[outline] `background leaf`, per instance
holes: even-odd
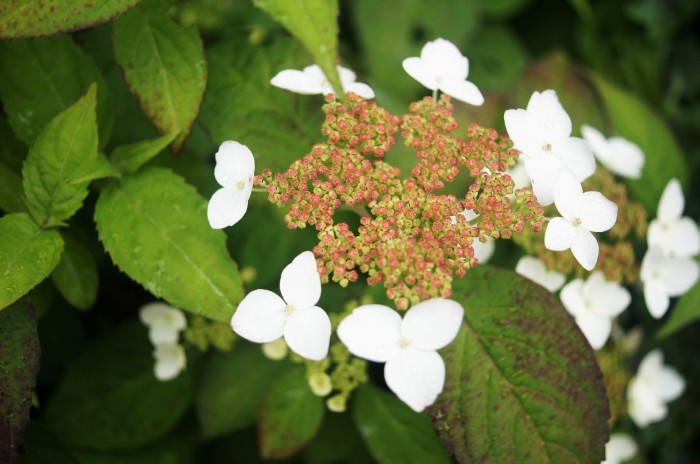
[[[658,333],[659,338],[667,337],[671,335],[697,320],[700,319],[700,283],[696,283],[696,285],[680,298],[673,308],[670,316]]]
[[[65,246],[59,263],[52,273],[51,277],[58,290],[71,305],[79,309],[86,310],[93,306],[97,296],[98,282],[97,267],[92,256],[82,243],[66,233],[63,237]]]
[[[223,322],[229,322],[237,305],[243,297],[242,282],[236,266],[227,253],[224,231],[211,229],[206,218],[207,202],[184,180],[167,169],[149,168],[105,189],[101,194],[95,207],[95,218],[100,238],[115,264],[154,295],[165,299],[174,306]]]
[[[119,170],[125,173],[131,173],[135,172],[144,164],[156,156],[170,144],[177,137],[177,131],[151,140],[147,140],[117,147],[113,151],[110,159],[113,165]]]
[[[21,212],[26,212],[27,210],[22,197],[22,179],[18,173],[0,161],[0,209],[6,213]]]

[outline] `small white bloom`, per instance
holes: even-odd
[[[563,304],[567,310],[575,319],[577,324],[593,348],[597,350],[603,347],[610,336],[612,325],[612,319],[624,311],[629,305],[631,301],[631,296],[625,288],[614,282],[607,282],[601,272],[594,272],[585,282],[581,279],[577,279],[570,282],[562,289],[560,296]]]
[[[372,361],[385,363],[384,374],[387,385],[404,402],[417,412],[432,404],[443,389],[445,376],[445,365],[437,351],[450,343],[456,336],[460,328],[464,310],[460,304],[452,300],[435,298],[417,304],[408,311],[403,319],[397,312],[386,306],[373,304],[358,307],[338,325],[337,334],[353,355]]]
[[[606,459],[600,464],[621,464],[635,456],[638,451],[637,445],[629,435],[621,433],[610,435],[610,439],[605,447]]]
[[[688,217],[682,217],[685,202],[680,183],[677,179],[672,179],[664,189],[659,204],[656,219],[652,220],[649,226],[647,237],[649,247],[658,247],[667,254],[673,256],[693,256],[700,253],[700,232],[696,223]]]
[[[651,423],[664,419],[668,413],[666,403],[679,397],[685,389],[685,382],[675,369],[663,365],[663,353],[657,349],[647,354],[640,364],[638,372],[630,381],[627,391],[628,405],[628,412],[635,423],[641,428]]]
[[[525,168],[532,182],[533,191],[541,205],[546,206],[553,202],[553,187],[557,173],[561,167],[568,168],[574,175],[577,181],[581,182],[595,172],[595,159],[587,142],[581,138],[571,137],[572,127],[571,120],[559,101],[554,90],[546,90],[542,92],[533,92],[526,109],[512,109],[506,111],[504,117],[507,130],[515,148],[521,152]]]
[[[320,94],[327,95],[335,92],[333,87],[319,66],[315,65],[305,67],[302,71],[290,69],[281,71],[272,78],[271,84],[277,87],[297,93],[308,95]],[[351,70],[341,66],[337,66],[340,81],[344,92],[352,92],[366,99],[374,98],[374,91],[367,84],[356,82],[356,74]]]
[[[545,235],[545,245],[547,249],[555,251],[563,251],[570,248],[574,256],[586,270],[592,270],[597,262],[599,249],[597,241],[591,232],[603,232],[612,228],[616,221],[617,215],[617,205],[606,198],[599,192],[583,192],[581,185],[573,174],[567,169],[561,169],[554,184],[553,192],[555,205],[562,217],[554,217],[548,224]]]
[[[477,106],[483,105],[484,97],[477,87],[471,82],[466,80],[469,72],[469,61],[452,42],[439,38],[425,44],[421,51],[421,56],[408,58],[403,61],[403,68],[410,76],[432,91],[439,90],[456,99]]]
[[[540,259],[530,256],[522,256],[516,265],[515,272],[542,286],[552,293],[557,291],[564,283],[566,279],[565,275],[556,271],[548,271],[545,265]]]
[[[700,276],[700,267],[697,262],[688,257],[676,256],[668,257],[659,247],[653,247],[648,249],[642,261],[640,273],[640,278],[644,285],[644,291],[645,301],[651,315],[655,318],[661,318],[668,309],[671,297],[676,297],[684,294],[695,284]]]
[[[163,343],[156,345],[153,355],[156,360],[154,368],[155,375],[158,380],[167,381],[177,377],[180,372],[186,367],[186,358],[184,348],[176,343]]]
[[[216,154],[215,178],[222,188],[215,192],[209,202],[207,214],[209,222],[212,228],[219,229],[234,225],[242,218],[246,211],[253,186],[255,163],[252,153],[246,146],[234,141],[223,142]]]
[[[180,331],[184,330],[187,325],[187,321],[183,312],[164,303],[154,302],[143,306],[139,312],[140,319],[149,329],[149,337],[152,345],[177,343]]]
[[[280,281],[280,288],[283,299],[269,290],[254,290],[247,295],[239,305],[231,321],[233,330],[242,337],[257,343],[267,343],[284,336],[285,341],[291,350],[305,358],[313,360],[321,360],[327,356],[331,332],[330,319],[324,310],[316,306],[321,296],[321,282],[314,256],[309,250],[300,254],[283,270]]]
[[[635,144],[628,140],[621,137],[613,137],[606,139],[599,131],[592,127],[587,125],[582,125],[581,130],[583,137],[590,145],[597,159],[609,170],[614,173],[624,177],[636,179],[640,178],[645,161],[645,156],[641,149]]]

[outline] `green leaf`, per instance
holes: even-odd
[[[509,28],[490,25],[479,31],[479,45],[471,47],[469,55],[469,66],[470,70],[468,79],[473,82],[482,90],[508,90],[520,75],[527,62],[527,51],[517,36]]]
[[[604,459],[604,445],[608,439],[608,423],[609,411],[602,375],[593,352],[583,335],[557,298],[541,287],[510,271],[479,266],[453,284],[453,298],[465,306],[465,316],[463,326],[456,340],[442,351],[447,373],[444,390],[430,410],[431,419],[443,441],[461,463],[483,462],[554,463],[598,463]]]
[[[277,379],[271,386],[263,399],[260,410],[258,424],[258,432],[261,456],[266,459],[276,459],[292,456],[304,447],[317,433],[321,425],[325,410],[323,399],[313,394],[308,384],[302,369],[296,369]]]
[[[20,2],[10,1],[0,3],[0,38],[15,38],[36,37],[74,31],[86,28],[109,21],[137,4],[141,0],[111,0],[107,2],[79,2],[68,0],[29,0]]]
[[[337,23],[338,11],[338,0],[253,0],[254,5],[265,11],[281,24],[306,47],[331,83],[337,94],[344,95],[337,70],[338,58],[338,27]]]
[[[117,178],[121,177],[121,173],[114,168],[114,167],[103,154],[98,153],[92,164],[90,165],[82,172],[77,173],[69,182],[71,184],[77,184],[91,181],[96,179],[109,178]]]
[[[120,171],[124,173],[131,173],[135,172],[143,165],[156,156],[170,144],[177,136],[178,132],[173,132],[155,139],[143,141],[127,145],[120,146],[114,149],[110,158],[113,165]]]
[[[205,90],[207,69],[202,42],[195,27],[184,28],[167,18],[159,8],[149,8],[150,2],[145,2],[115,21],[113,38],[115,57],[123,73],[130,90],[137,100],[146,115],[161,133],[165,134],[180,131],[172,145],[173,152],[179,151],[190,132],[193,123],[197,116]]]
[[[97,157],[98,137],[95,115],[95,86],[93,85],[77,102],[54,118],[39,135],[29,153],[23,168],[23,183],[29,209],[36,221],[43,226],[61,225],[79,209],[88,193],[88,181],[72,183],[75,178],[79,176],[95,163]]]
[[[171,431],[188,409],[194,392],[190,369],[183,370],[174,380],[163,382],[156,379],[154,373],[153,347],[149,341],[146,328],[139,322],[134,321],[119,327],[105,336],[101,337],[82,354],[69,368],[46,407],[44,419],[50,430],[65,443],[76,447],[103,450],[132,449],[153,441]]]
[[[35,385],[35,380],[39,370],[39,361],[40,349],[36,321],[33,308],[24,299],[0,312],[0,456],[3,462],[16,462],[23,440],[24,429],[29,421],[29,416]]]
[[[658,334],[658,338],[665,338],[699,319],[700,319],[700,283],[696,283],[696,285],[680,298],[674,307],[668,320],[660,330]]]
[[[223,322],[229,322],[237,305],[243,297],[242,281],[235,264],[228,255],[224,231],[211,229],[206,218],[207,202],[184,180],[167,169],[150,168],[124,179],[121,183],[109,187],[102,191],[95,208],[95,218],[100,238],[115,264],[123,271],[157,297],[165,298],[171,305]]]
[[[0,309],[7,307],[47,277],[58,264],[63,246],[63,242],[57,231],[42,231],[26,213],[14,213],[0,218]]]
[[[17,212],[26,212],[27,210],[22,197],[22,179],[18,173],[0,161],[0,210],[10,213]]]
[[[46,39],[7,41],[0,41],[0,94],[12,128],[17,136],[28,144],[32,143],[42,129],[56,116],[70,106],[87,91],[91,83],[98,83],[97,100],[97,113],[101,145],[107,144],[114,121],[114,114],[107,84],[93,61],[67,35]]]
[[[605,135],[616,135],[624,137],[639,145],[645,155],[645,165],[640,179],[628,179],[627,182],[634,197],[645,205],[648,211],[655,212],[661,195],[669,180],[677,178],[687,186],[688,171],[684,157],[671,131],[662,119],[658,116],[642,101],[635,96],[609,83],[591,72],[592,79],[607,110],[612,127],[612,132]]]
[[[424,414],[416,413],[395,396],[383,391],[372,385],[366,385],[358,389],[353,407],[353,413],[355,421],[364,440],[371,453],[378,463],[385,464],[413,463],[417,464],[428,463],[438,464],[451,462],[450,457],[433,430],[429,418]]]
[[[287,363],[272,361],[263,356],[259,346],[241,343],[232,351],[225,353],[214,352],[206,365],[196,401],[196,406],[202,437],[208,439],[219,437],[246,427],[255,423],[259,407],[266,389],[274,379],[280,376],[288,367]]]
[[[51,275],[53,282],[65,299],[73,306],[79,309],[86,310],[93,306],[97,296],[98,280],[97,267],[91,254],[78,240],[69,235],[64,235],[63,238],[65,246],[59,263]]]

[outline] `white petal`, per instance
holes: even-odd
[[[579,279],[575,279],[564,286],[560,293],[560,298],[565,308],[572,316],[576,317],[586,312],[586,308],[584,300],[583,288],[584,284],[583,280]]]
[[[524,165],[531,180],[533,191],[537,198],[540,205],[545,206],[551,205],[554,200],[553,192],[555,181],[558,173],[562,167],[558,157],[536,156],[538,157],[523,157]]]
[[[358,307],[348,316],[343,319],[338,326],[337,331],[338,337],[353,355],[375,362],[385,362],[400,349],[401,327],[401,316],[395,311],[388,307],[381,305],[371,304]]]
[[[667,255],[686,256],[688,257],[697,255],[700,251],[700,231],[697,224],[691,219],[687,217],[683,217],[679,219],[669,222],[662,222],[658,219],[651,221],[647,234],[648,243],[650,247],[660,247]]]
[[[598,350],[604,346],[610,334],[612,325],[610,318],[598,316],[591,311],[585,311],[575,318],[577,324],[594,350]]]
[[[214,229],[219,229],[235,225],[244,216],[247,209],[250,192],[233,188],[221,188],[213,195],[208,204],[207,213],[207,217],[211,227]]]
[[[354,83],[356,80],[356,73],[350,69],[342,66],[337,66],[339,77],[341,84],[344,88],[348,85]]]
[[[155,346],[162,344],[174,344],[178,342],[179,336],[179,330],[174,330],[171,326],[160,324],[155,324],[150,327],[149,332],[149,338],[152,344]]]
[[[584,269],[591,271],[595,266],[597,262],[599,253],[599,247],[595,238],[591,232],[579,226],[580,227],[575,227],[576,234],[571,247],[572,252],[574,256]]]
[[[478,263],[483,264],[487,263],[493,255],[495,250],[495,241],[490,239],[486,243],[482,243],[479,239],[475,239],[472,245],[474,252],[474,256],[478,261]]]
[[[661,249],[657,247],[650,247],[645,254],[642,260],[640,272],[640,278],[644,283],[654,280],[661,281],[661,277],[659,271],[666,259],[666,257]]]
[[[375,94],[373,90],[369,85],[363,83],[356,82],[344,85],[344,92],[352,92],[358,95],[363,98],[367,99],[371,99],[375,97]]]
[[[186,360],[184,349],[179,344],[163,344],[157,345],[153,353],[156,363],[154,367],[155,376],[158,380],[165,381],[175,378],[185,366]]]
[[[405,403],[418,413],[433,403],[444,387],[445,369],[443,360],[436,351],[426,351],[408,347],[402,349],[386,363],[384,370],[385,380],[390,389]]]
[[[547,249],[555,251],[561,251],[569,249],[573,244],[576,237],[576,227],[574,227],[572,223],[560,217],[555,217],[550,220],[546,228],[544,244]]]
[[[516,265],[515,272],[544,287],[551,292],[554,292],[560,288],[564,283],[566,278],[564,274],[554,271],[547,271],[543,262],[537,258],[529,256],[523,256]]]
[[[403,319],[401,330],[402,337],[413,347],[425,350],[438,350],[449,344],[456,336],[461,326],[464,312],[462,305],[452,299],[434,298],[417,304],[408,310]]]
[[[280,284],[281,293],[286,303],[298,309],[310,308],[318,303],[321,295],[321,282],[317,267],[316,260],[312,252],[306,250],[296,257],[290,264],[286,266],[281,275]]]
[[[327,357],[331,333],[331,323],[326,311],[314,305],[313,307],[305,309],[294,309],[288,317],[284,329],[284,338],[290,349],[301,356],[308,359],[319,361]]]
[[[174,308],[162,302],[154,302],[142,306],[139,311],[139,318],[145,325],[150,326],[157,323],[168,316]]]
[[[623,312],[629,305],[631,301],[631,296],[628,290],[615,282],[606,282],[605,286],[595,295],[591,295],[596,313],[601,316],[612,318],[617,316]]]
[[[657,319],[661,318],[666,312],[670,304],[668,292],[663,284],[656,280],[651,280],[644,283],[644,291],[645,301],[651,315]]]
[[[670,222],[678,219],[681,217],[684,207],[684,198],[680,183],[677,179],[674,178],[669,181],[661,196],[657,213],[657,217],[663,222]]]
[[[619,464],[634,457],[637,453],[638,449],[637,445],[629,435],[621,433],[610,435],[610,439],[605,447],[606,457],[606,460],[600,464]]]
[[[448,95],[456,99],[470,104],[476,106],[481,106],[484,102],[484,97],[476,85],[469,81],[453,79],[445,79],[439,84],[439,89]]]
[[[552,89],[541,92],[534,92],[531,97],[528,104],[527,111],[532,114],[537,121],[544,138],[551,141],[564,139],[570,136],[572,128],[571,121],[568,115],[559,101],[556,92]]]
[[[659,270],[660,275],[669,296],[674,297],[679,296],[687,292],[697,282],[700,275],[700,266],[694,259],[683,257],[668,258],[664,261]]]
[[[669,402],[679,397],[685,389],[685,380],[672,368],[665,367],[659,372],[658,372],[655,378],[656,386],[660,396],[664,401]]]
[[[511,177],[515,184],[515,188],[518,189],[529,187],[531,183],[529,176],[522,161],[518,161],[514,167],[508,169],[507,172]]]
[[[524,153],[529,156],[536,156],[541,153],[544,142],[539,136],[539,132],[535,126],[531,117],[526,110],[520,109],[511,109],[504,112],[504,117],[505,125],[509,136],[513,142],[514,148]]]
[[[270,342],[279,338],[283,335],[285,322],[287,318],[285,302],[277,295],[267,290],[254,290],[245,296],[239,305],[231,321],[232,328],[238,335],[253,342],[260,343]]]
[[[590,126],[586,125],[581,125],[581,133],[583,137],[589,144],[592,150],[596,157],[600,158],[601,154],[606,157],[607,151],[607,141],[600,131]]]
[[[435,75],[445,78],[454,78],[462,80],[466,79],[468,74],[468,61],[454,44],[442,38],[439,38],[425,44],[421,52],[421,59],[426,67],[432,71]]]
[[[616,221],[617,217],[618,208],[616,204],[606,198],[600,192],[585,192],[581,200],[580,205],[579,216],[581,220],[581,226],[593,232],[603,232],[608,230],[613,227]]]
[[[571,171],[580,183],[594,173],[596,168],[595,158],[588,144],[585,140],[574,137],[569,137],[560,141],[552,142],[552,153],[558,158],[562,165]]]
[[[322,94],[325,88],[322,84],[323,80],[319,81],[310,76],[309,74],[298,70],[283,70],[273,77],[270,83],[274,86],[293,92],[307,95]]]
[[[569,221],[573,221],[580,215],[583,199],[583,191],[579,182],[569,169],[563,168],[557,172],[553,187],[553,196],[556,207],[562,217]]]
[[[621,137],[613,137],[608,140],[608,151],[609,155],[606,161],[600,160],[610,171],[624,177],[636,179],[640,178],[645,161],[645,156],[639,146]]]
[[[426,66],[420,58],[416,57],[412,57],[403,60],[402,64],[404,69],[412,78],[416,80],[424,86],[431,90],[435,90],[438,88],[438,84],[436,80],[436,75],[429,69]]]
[[[226,141],[221,144],[215,156],[216,162],[215,170],[214,174],[217,181],[221,186],[247,190],[252,188],[254,177],[255,163],[254,158],[250,150],[246,146],[234,141]]]
[[[667,409],[665,403],[659,398],[654,386],[642,381],[638,377],[634,377],[629,383],[627,392],[628,400],[628,411],[630,416],[639,427],[645,427],[653,422],[661,420],[667,415]]]

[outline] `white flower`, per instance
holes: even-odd
[[[525,167],[524,161],[518,160],[514,166],[507,169],[506,173],[514,180],[514,186],[515,190],[531,186],[530,178]]]
[[[385,362],[384,374],[387,385],[399,398],[417,412],[432,404],[443,389],[445,376],[445,365],[437,351],[451,342],[456,336],[460,328],[463,315],[463,307],[456,301],[436,298],[419,303],[407,311],[403,320],[397,312],[386,306],[373,304],[358,307],[338,325],[337,334],[353,355],[375,362]]]
[[[690,258],[677,256],[673,257],[666,256],[660,248],[654,247],[648,249],[642,261],[640,275],[641,280],[644,285],[644,291],[645,301],[651,315],[655,318],[660,318],[667,312],[670,302],[670,297],[680,296],[688,291],[697,281],[700,276],[700,267],[697,262]]]
[[[685,389],[685,382],[675,369],[663,365],[663,356],[661,351],[657,349],[647,354],[640,364],[638,372],[630,381],[627,391],[628,405],[628,411],[632,419],[640,428],[665,418],[667,414],[667,403],[679,397]]]
[[[150,340],[153,345],[177,343],[180,331],[184,330],[187,325],[187,321],[183,312],[164,303],[154,302],[143,306],[139,312],[140,319],[149,329],[149,336]]]
[[[555,205],[562,217],[554,217],[548,224],[545,235],[545,245],[548,250],[563,251],[570,248],[574,256],[583,267],[589,271],[593,269],[598,259],[599,247],[597,241],[591,232],[603,232],[612,228],[616,221],[617,215],[617,205],[607,199],[599,192],[583,192],[580,184],[572,173],[567,169],[561,169],[557,176],[553,190]]]
[[[321,360],[327,356],[331,332],[330,319],[324,310],[316,306],[321,296],[321,282],[314,256],[309,250],[300,254],[283,270],[280,281],[280,288],[283,299],[269,290],[254,290],[247,295],[239,305],[231,321],[233,330],[242,337],[257,343],[269,343],[283,336],[285,341],[291,350],[305,358],[313,360]]]
[[[153,355],[156,360],[154,370],[156,378],[162,381],[170,380],[176,377],[186,367],[186,358],[184,350],[178,343],[163,343],[156,345]]]
[[[564,283],[566,279],[565,275],[556,271],[548,271],[543,263],[540,259],[530,256],[522,256],[516,265],[515,272],[542,286],[551,292],[557,291]]]
[[[677,256],[693,256],[700,253],[700,232],[696,223],[688,217],[682,217],[684,206],[684,199],[680,183],[677,179],[672,179],[664,189],[658,207],[657,218],[652,221],[649,226],[647,237],[649,247],[658,247],[668,255]]]
[[[272,78],[271,84],[277,87],[297,93],[308,95],[321,94],[326,95],[334,93],[334,89],[319,66],[315,65],[305,67],[302,71],[290,69],[281,71]],[[351,70],[341,66],[337,66],[340,81],[344,92],[352,92],[366,99],[374,98],[374,91],[367,84],[356,82],[356,74]]]
[[[631,301],[631,296],[625,288],[614,282],[607,282],[601,272],[594,272],[585,282],[581,279],[577,279],[570,282],[562,289],[560,296],[563,304],[567,310],[575,319],[577,324],[592,347],[597,350],[604,346],[611,332],[612,324],[612,319],[624,311],[629,305]]]
[[[590,145],[597,159],[610,171],[621,176],[629,178],[637,179],[641,176],[641,172],[645,162],[645,156],[641,149],[635,144],[628,140],[621,137],[613,137],[606,139],[599,131],[592,127],[584,124],[581,128],[581,132],[584,138]]]
[[[605,447],[606,459],[600,464],[621,464],[635,456],[638,452],[638,448],[635,442],[629,435],[621,433],[610,435],[610,439]]]
[[[255,165],[255,161],[251,152],[246,146],[234,141],[223,142],[215,155],[216,163],[214,174],[217,181],[223,188],[214,193],[209,202],[207,214],[209,222],[212,228],[219,229],[233,225],[239,221],[246,212],[253,185]]]
[[[484,97],[474,84],[466,80],[469,72],[469,61],[454,44],[442,38],[439,38],[431,42],[426,43],[421,50],[421,56],[408,58],[403,61],[403,68],[410,76],[429,89],[434,91],[439,90],[456,99],[477,106],[483,105]]]
[[[554,90],[546,90],[542,93],[534,92],[531,97],[526,110],[520,109],[506,110],[504,117],[507,131],[514,144],[514,147],[522,153],[522,159],[533,186],[533,191],[541,205],[546,206],[553,202],[553,188],[557,172],[563,167],[568,168],[574,175],[577,181],[581,182],[594,173],[596,166],[594,157],[587,142],[581,138],[571,137],[572,126],[570,118],[560,103]]]

